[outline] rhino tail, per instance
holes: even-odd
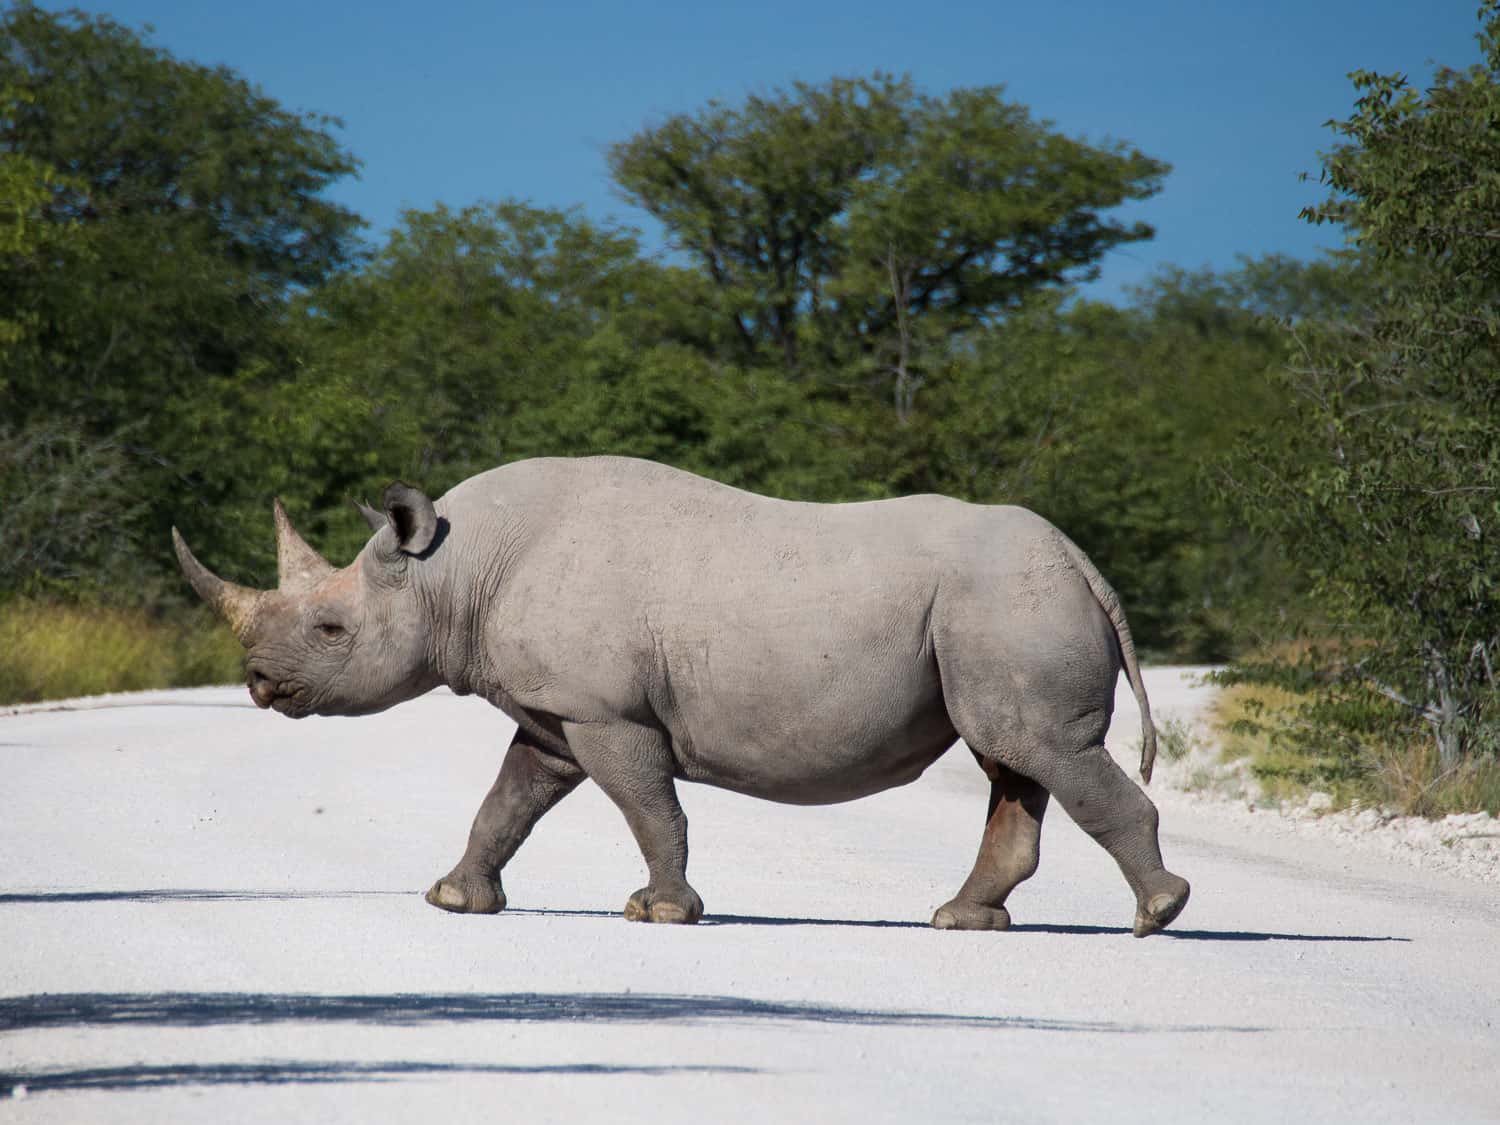
[[[1131,632],[1117,593],[1084,553],[1065,536],[1061,536],[1069,554],[1085,578],[1095,598],[1113,625],[1126,675],[1141,714],[1142,726],[1142,740],[1140,772],[1143,781],[1149,784],[1154,766],[1157,738]]]

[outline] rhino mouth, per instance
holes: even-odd
[[[287,695],[279,695],[272,700],[270,707],[278,713],[290,718],[299,719],[307,716],[312,711],[295,696]]]
[[[271,709],[285,716],[295,718],[305,717],[311,710],[303,698],[304,693],[297,685],[284,681],[277,681],[258,670],[252,668],[247,675],[247,685],[253,701],[260,709]]]

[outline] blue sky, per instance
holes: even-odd
[[[1433,61],[1460,67],[1478,61],[1476,0],[1257,0],[1253,3],[1173,0],[1056,3],[764,0],[755,4],[442,2],[425,6],[387,2],[119,0],[104,6],[80,5],[131,26],[154,25],[153,41],[186,59],[233,67],[287,106],[342,117],[341,141],[364,162],[361,176],[332,193],[369,219],[377,237],[407,208],[515,197],[647,228],[647,219],[614,194],[603,158],[608,145],[669,114],[791,83],[885,71],[910,74],[927,92],[994,83],[1072,136],[1122,139],[1175,166],[1161,195],[1126,212],[1155,224],[1158,238],[1111,253],[1092,294],[1112,298],[1162,264],[1232,268],[1238,254],[1312,254],[1339,241],[1339,233],[1298,222],[1297,211],[1322,193],[1297,173],[1318,171],[1317,153],[1333,141],[1323,122],[1347,115],[1354,97],[1346,72],[1361,67],[1427,78]]]

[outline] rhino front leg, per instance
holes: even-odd
[[[651,728],[623,721],[604,724],[564,723],[564,734],[579,764],[621,810],[648,865],[649,883],[629,897],[623,912],[627,920],[666,923],[695,923],[703,916],[703,902],[684,877],[688,858],[687,820],[675,793],[675,763],[665,734]]]
[[[524,841],[538,820],[581,782],[586,774],[577,764],[538,748],[528,733],[518,729],[510,745],[497,778],[475,817],[464,856],[449,874],[437,881],[425,896],[428,903],[453,913],[498,913],[506,904],[499,872]]]

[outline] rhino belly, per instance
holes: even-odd
[[[740,676],[725,668],[710,692],[694,692],[675,718],[673,741],[680,777],[783,803],[822,804],[851,800],[913,781],[958,739],[943,702],[935,663],[918,659],[883,669],[868,664],[818,673],[794,661],[784,675],[769,674],[763,665]]]
[[[831,752],[815,747],[794,755],[764,751],[754,754],[736,753],[728,747],[690,757],[681,771],[682,778],[781,803],[804,805],[821,805],[850,801],[914,781],[957,740],[956,733],[944,722],[945,729],[935,729],[920,737],[871,746],[844,745]]]

